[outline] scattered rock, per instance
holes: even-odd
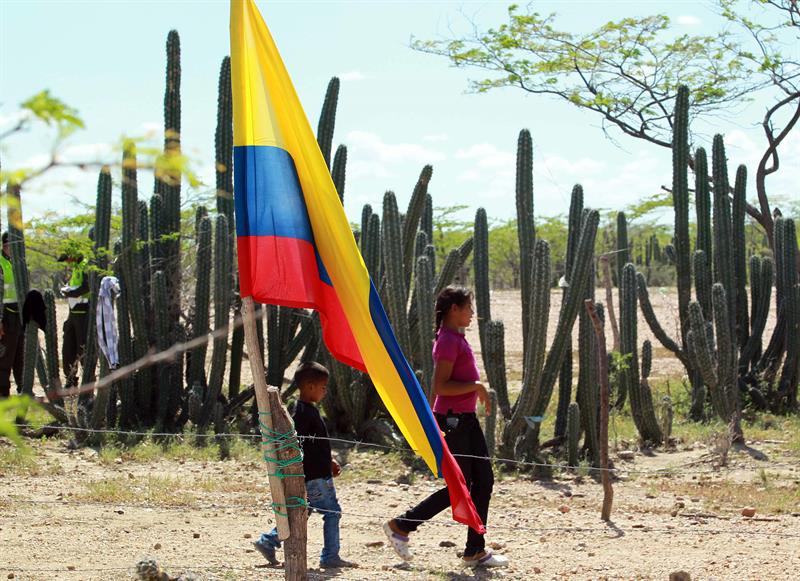
[[[691,576],[688,572],[682,571],[675,572],[671,572],[669,577],[669,581],[691,581]]]
[[[535,574],[541,574],[542,572],[542,570],[538,567],[534,567],[533,570]]]
[[[649,493],[645,495],[645,498],[650,499],[654,499],[657,497],[654,495]]]
[[[9,573],[7,577],[9,579],[13,579],[15,578],[15,574],[12,572],[13,573]]]
[[[155,543],[153,547],[154,550],[160,550],[162,547],[161,543]]]
[[[120,509],[116,509],[114,512],[121,515],[124,514],[124,510]]]
[[[385,543],[383,542],[385,541],[373,541],[365,543],[365,546],[370,548],[383,547]]]
[[[619,451],[617,455],[621,460],[630,461],[634,460],[635,456],[635,452],[634,451],[626,450],[622,450],[624,451]]]
[[[72,571],[76,570],[76,566],[74,565],[67,565],[67,569],[70,571]]]
[[[489,545],[493,550],[498,550],[503,549],[506,547],[505,543],[495,542],[490,542]]]
[[[194,534],[193,532],[193,538],[197,539],[200,538],[200,533],[195,532]]]
[[[249,539],[252,538],[252,534],[250,533],[245,533],[244,536],[245,539]]]
[[[562,514],[568,513],[571,510],[569,506],[565,505],[561,505],[558,509]]]
[[[383,481],[379,479],[369,479],[365,482],[368,484],[383,484]]]
[[[115,464],[122,464],[123,462],[122,458],[118,457],[114,459]]]
[[[746,507],[742,509],[741,514],[742,516],[750,518],[754,517],[756,513],[756,509],[752,507]]]
[[[457,546],[454,542],[446,540],[439,542],[439,547],[447,547],[449,548]]]

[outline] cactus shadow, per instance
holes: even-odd
[[[755,460],[762,461],[768,461],[769,457],[766,453],[762,451],[747,445],[743,443],[733,443],[732,448],[737,451],[745,453]]]
[[[565,492],[573,493],[571,484],[567,482],[559,482],[551,480],[538,480],[537,484],[542,487],[552,491]]]
[[[624,530],[620,528],[611,520],[610,520],[605,523],[609,531],[613,533],[613,538],[621,538],[626,536]]]

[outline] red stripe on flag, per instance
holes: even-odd
[[[320,314],[324,341],[333,355],[344,363],[366,372],[361,355],[334,288],[320,279],[315,250],[311,243],[301,239],[271,236],[239,236],[237,240],[241,296],[252,296],[255,301],[295,308],[316,309]]]
[[[447,445],[442,435],[442,450],[441,471],[449,493],[453,519],[458,522],[465,524],[480,534],[485,534],[486,530],[481,518],[477,513],[464,477],[459,465]]]

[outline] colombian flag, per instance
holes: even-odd
[[[434,473],[444,477],[449,490],[454,519],[484,533],[484,527],[470,497],[462,472],[448,449],[423,392],[396,339],[354,239],[350,226],[315,138],[274,41],[253,0],[231,0],[231,54],[234,121],[234,191],[241,294],[263,303],[315,309],[320,313],[325,343],[336,359],[369,374],[381,398],[412,448],[423,458]]]

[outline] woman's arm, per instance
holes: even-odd
[[[435,395],[454,396],[467,394],[481,389],[485,389],[481,383],[477,381],[466,382],[460,381],[456,381],[451,379],[454,362],[447,360],[440,360],[435,362],[433,381],[433,387]]]
[[[487,415],[490,413],[491,403],[487,388],[479,381],[466,382],[456,381],[451,379],[454,362],[447,360],[437,360],[435,364],[433,380],[433,386],[434,394],[446,396],[454,396],[477,392],[479,401],[484,405]]]

